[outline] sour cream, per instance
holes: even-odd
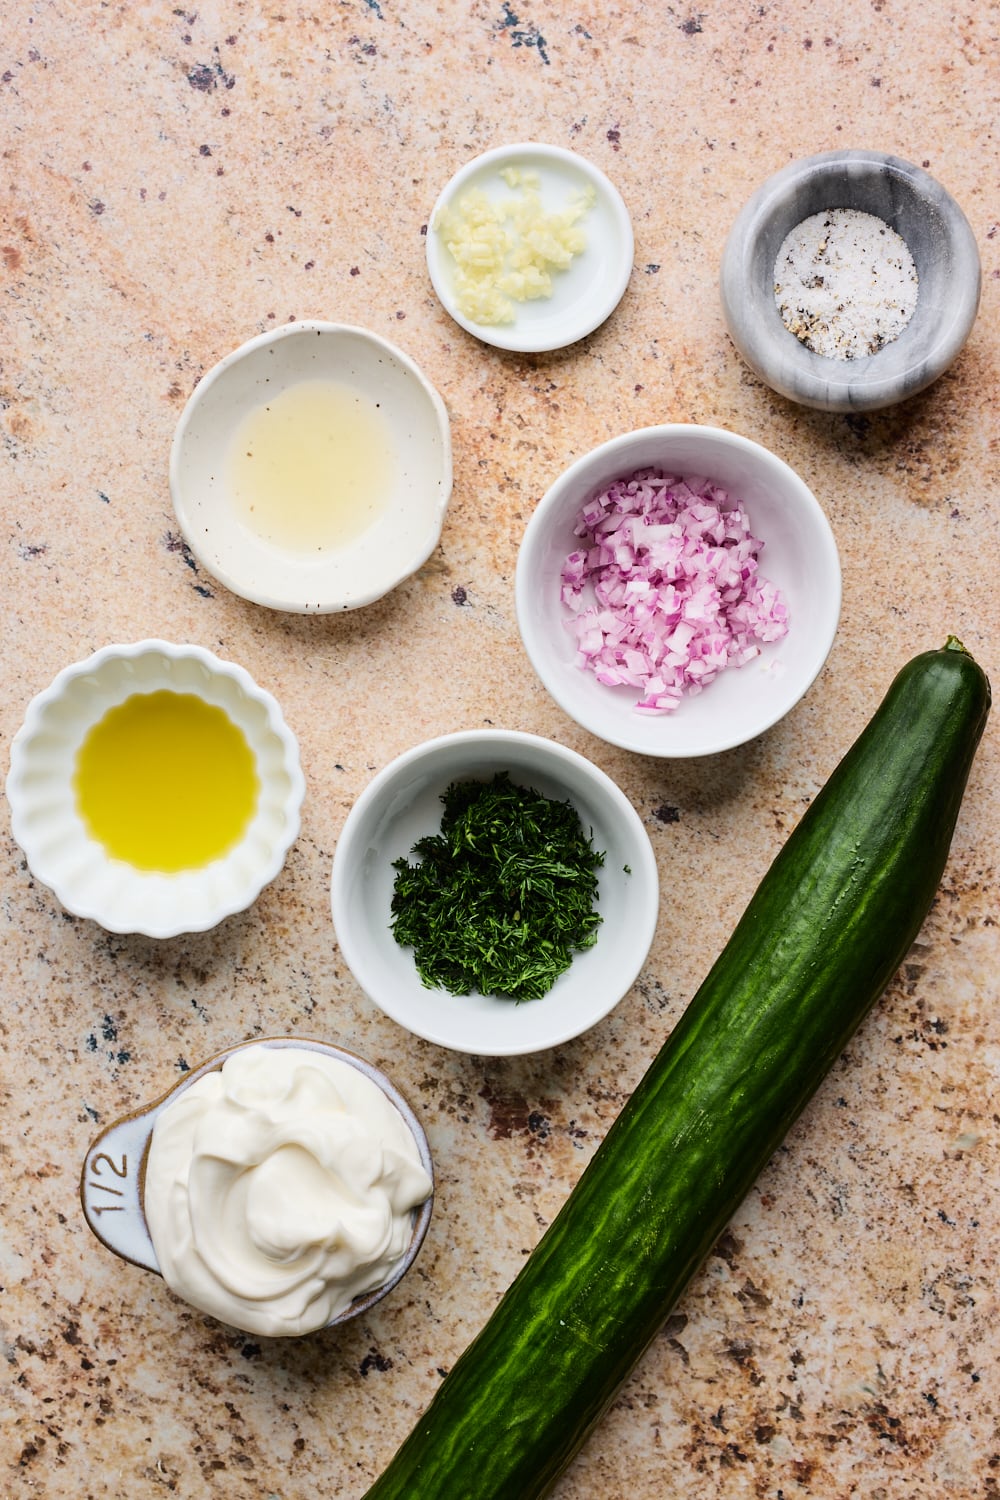
[[[347,1309],[355,1297],[385,1284],[407,1250],[413,1234],[413,1211],[433,1190],[413,1134],[401,1113],[373,1080],[346,1061],[309,1048],[260,1046],[233,1052],[220,1070],[203,1075],[161,1111],[153,1131],[144,1178],[144,1211],[162,1274],[171,1289],[190,1304],[239,1329],[268,1336],[302,1335],[321,1327]]]

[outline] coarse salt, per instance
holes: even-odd
[[[720,487],[702,478],[680,478],[649,468],[617,480],[583,506],[574,532],[585,543],[565,559],[561,575],[561,595],[577,645],[577,663],[606,685],[637,689],[636,712],[658,715],[676,710],[684,695],[700,692],[727,666],[742,666],[759,655],[762,643],[778,640],[788,632],[788,609],[778,588],[759,574],[758,559],[763,543],[752,535],[744,506]]]
[[[855,209],[836,208],[807,217],[791,230],[779,249],[774,268],[774,296],[784,324],[804,345],[823,357],[850,360],[873,354],[898,337],[914,314],[918,293],[918,278],[912,256],[903,238],[878,216]]]

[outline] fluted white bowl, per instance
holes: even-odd
[[[150,639],[131,644],[111,644],[60,672],[49,687],[34,697],[12,744],[6,787],[13,833],[34,876],[73,914],[94,920],[110,931],[162,938],[209,929],[227,916],[248,907],[280,870],[298,831],[304,784],[297,743],[273,697],[259,687],[242,667],[222,660],[204,648]],[[73,781],[78,753],[88,732],[110,710],[135,694],[161,690],[192,694],[221,709],[244,734],[255,761],[260,788],[256,808],[240,840],[229,852],[200,867],[168,873],[140,869],[111,855],[89,832],[78,809]]]

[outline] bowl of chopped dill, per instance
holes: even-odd
[[[558,1046],[589,1029],[608,1014],[632,987],[646,960],[655,932],[659,901],[656,861],[640,816],[615,782],[583,756],[551,740],[518,731],[476,730],[444,735],[408,750],[376,774],[350,810],[335,851],[331,884],[332,917],[343,956],[362,990],[384,1013],[416,1035],[451,1050],[483,1056],[520,1055]]]

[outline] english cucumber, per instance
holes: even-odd
[[[536,1500],[547,1493],[591,1431],[785,1134],[900,964],[930,907],[944,867],[969,771],[990,707],[990,683],[970,654],[951,638],[944,649],[918,655],[900,671],[877,713],[811,805],[766,874],[728,944],[546,1233],[484,1327],[445,1379],[425,1414],[366,1496],[369,1500]]]

